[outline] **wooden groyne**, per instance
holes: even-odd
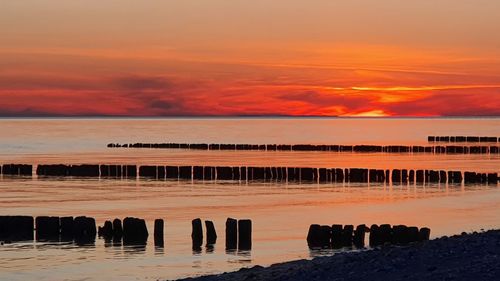
[[[467,145],[449,145],[415,146],[393,145],[384,146],[378,145],[321,145],[299,144],[294,145],[276,144],[198,144],[176,143],[143,143],[125,144],[111,143],[106,146],[112,148],[137,148],[160,149],[178,149],[228,151],[312,151],[335,152],[366,153],[421,153],[444,154],[498,154],[500,150],[500,146],[496,145],[477,145],[473,146]]]
[[[352,225],[343,225],[337,224],[331,225],[326,225],[312,224],[309,228],[307,238],[308,246],[313,249],[318,248],[331,248],[336,249],[344,247],[352,247],[353,245],[358,248],[363,248],[365,245],[365,235],[369,232],[369,243],[371,247],[387,244],[405,245],[414,242],[429,240],[430,234],[430,229],[426,227],[419,228],[412,226],[408,227],[404,225],[398,225],[392,226],[388,224],[377,225],[375,224],[369,228],[363,224],[356,227]]]
[[[129,165],[96,165],[87,164],[83,165],[45,164],[36,166],[36,174],[40,177],[81,177],[119,179],[136,179],[141,178],[155,180],[177,180],[230,181],[249,182],[255,181],[276,182],[333,183],[384,183],[401,184],[414,183],[421,184],[425,183],[474,184],[497,184],[499,178],[498,173],[487,173],[468,171],[423,170],[397,169],[339,168],[291,167],[213,166],[157,166],[147,165],[143,166]],[[15,165],[21,167],[31,167],[21,175],[31,176],[32,165]],[[8,164],[9,169],[13,166]]]
[[[227,218],[225,232],[226,236],[225,245],[227,251],[236,250],[251,250],[252,246],[252,221],[248,219],[242,219],[238,220],[231,218]],[[192,240],[192,247],[194,251],[200,251],[203,244],[203,228],[201,218],[192,219],[192,232],[191,236]],[[206,219],[205,223],[206,237],[206,247],[211,248],[216,244],[217,239],[217,235],[214,223]]]
[[[93,217],[79,216],[75,217],[69,216],[65,217],[51,216],[39,216],[35,218],[30,216],[0,216],[0,241],[12,242],[33,240],[40,241],[74,241],[78,243],[93,243],[97,235],[106,239],[121,242],[122,238],[124,244],[141,244],[147,241],[148,233],[144,219],[128,217],[123,220],[123,227],[121,219],[114,219],[113,222],[106,220],[103,226],[96,227],[96,221]]]
[[[32,175],[33,166],[32,165],[20,164],[2,164],[4,165],[0,165],[0,174],[9,175],[30,176]]]
[[[461,143],[496,143],[500,142],[500,137],[477,136],[428,136],[428,142],[447,142],[456,143],[454,142]]]
[[[11,242],[35,240],[43,242],[62,241],[72,241],[85,244],[95,242],[96,236],[103,238],[108,242],[119,243],[123,241],[123,245],[146,245],[149,233],[144,219],[128,217],[122,220],[116,218],[112,221],[107,219],[102,226],[96,227],[96,220],[90,217],[82,216],[74,217],[40,216],[35,218],[31,216],[0,216],[0,242]],[[252,246],[252,221],[248,219],[237,219],[228,218],[226,224],[226,250],[250,250]],[[200,251],[203,244],[203,228],[201,219],[192,219],[192,232],[191,237],[193,250]],[[156,247],[164,247],[164,219],[155,219],[154,224],[154,243]],[[211,220],[205,220],[206,236],[206,247],[213,247],[217,241],[217,235],[215,225]]]

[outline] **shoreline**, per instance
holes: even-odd
[[[347,252],[325,257],[318,257],[311,260],[300,260],[274,264],[268,267],[256,266],[249,268],[243,268],[238,271],[220,274],[178,279],[186,281],[259,280],[427,280],[497,280],[500,276],[500,229],[476,233],[447,236],[424,242],[420,242],[405,246],[395,246],[389,245],[362,252]]]

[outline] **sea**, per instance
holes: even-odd
[[[232,271],[257,265],[266,266],[276,263],[366,249],[346,248],[334,250],[309,250],[306,239],[309,224],[404,224],[431,228],[431,238],[500,227],[500,190],[498,185],[428,184],[320,183],[174,180],[37,177],[1,176],[0,181],[0,215],[59,216],[90,216],[95,218],[98,225],[115,218],[135,217],[144,218],[151,235],[155,219],[165,219],[164,247],[155,247],[151,236],[144,247],[108,243],[99,237],[92,245],[80,246],[70,242],[47,242],[27,241],[0,244],[0,280],[166,280]],[[500,136],[500,118],[284,118],[221,118],[0,118],[0,164],[112,164],[230,166],[407,169],[426,169],[500,173],[500,154],[362,153],[313,151],[227,151],[137,148],[108,148],[107,143],[217,143],[252,144],[427,145],[427,136]],[[243,251],[225,251],[225,222],[228,217],[252,220],[252,249]],[[213,220],[219,238],[214,247],[193,251],[191,243],[191,219]]]

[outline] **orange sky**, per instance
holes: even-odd
[[[231,0],[164,0],[71,0],[26,0],[22,1],[5,1],[0,8],[0,116],[87,116],[92,115],[147,116],[196,115],[310,115],[371,116],[500,116],[500,2],[493,0],[440,0],[436,1],[356,0],[349,1],[305,0]]]

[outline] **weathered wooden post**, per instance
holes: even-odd
[[[112,222],[108,220],[105,222],[103,227],[98,227],[98,236],[102,237],[106,240],[111,240],[113,236],[113,229]]]
[[[252,224],[251,220],[247,219],[241,219],[243,220],[238,220],[238,249],[241,250],[250,250],[252,246]]]
[[[353,240],[353,234],[354,226],[352,225],[344,225],[342,232],[342,246],[347,247],[348,247],[352,246]]]
[[[419,230],[419,241],[425,241],[429,240],[430,236],[430,229],[426,227],[424,227]]]
[[[215,227],[213,222],[211,221],[206,220],[205,223],[207,242],[206,240],[206,245],[209,246],[216,244],[217,236]]]
[[[392,240],[392,230],[391,225],[387,224],[381,224],[379,228],[380,240],[381,244],[390,243]]]
[[[164,220],[162,219],[156,219],[154,222],[154,243],[156,247],[163,247],[164,245]]]
[[[227,218],[226,223],[226,227],[225,231],[226,237],[226,249],[229,250],[236,249],[237,247],[238,233],[238,224],[236,219],[231,218]]]
[[[95,219],[93,218],[83,216],[79,216],[74,218],[74,227],[73,232],[75,240],[79,243],[91,243],[95,241],[96,231],[96,226]]]
[[[74,236],[73,230],[74,228],[74,221],[73,217],[61,217],[60,220],[60,227],[61,239],[64,240],[72,240]]]
[[[420,239],[419,230],[417,227],[413,226],[409,227],[408,226],[407,232],[408,230],[407,240],[408,238],[407,243],[409,243],[418,242]]]
[[[381,244],[379,226],[375,224],[374,224],[370,226],[369,244],[372,248]]]
[[[59,217],[58,217],[39,216],[41,217],[36,217],[35,221],[36,229],[36,239],[39,240],[57,240],[59,239],[60,229],[60,224]]]
[[[191,233],[192,241],[192,246],[193,250],[197,251],[201,250],[201,247],[203,243],[203,239],[202,224],[201,219],[197,218],[192,220],[192,235]]]
[[[34,221],[33,217],[29,216],[0,216],[0,240],[5,241],[18,241],[33,240]]]
[[[396,225],[392,227],[393,232],[392,239],[391,243],[401,245],[406,244],[409,242],[408,231],[408,227],[404,225]]]
[[[123,241],[125,245],[145,245],[147,241],[149,235],[146,224],[144,219],[135,218],[131,217],[128,217],[123,220]]]
[[[118,241],[119,241],[122,239],[123,233],[122,223],[120,219],[116,218],[113,221],[113,240]]]
[[[343,226],[339,224],[335,224],[331,226],[331,242],[332,246],[334,249],[341,248],[342,246],[342,232]]]
[[[366,225],[362,224],[357,226],[354,232],[353,242],[356,247],[359,248],[363,248],[365,244],[364,242],[365,240]]]

